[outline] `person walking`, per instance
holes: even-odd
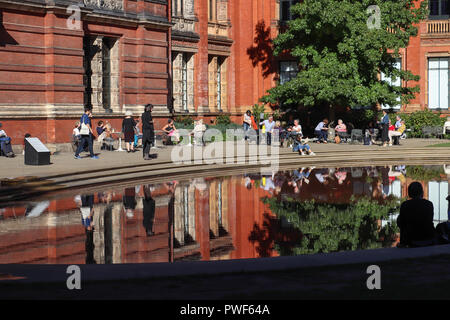
[[[91,122],[92,112],[90,108],[85,108],[85,111],[83,115],[80,120],[80,135],[81,137],[75,155],[75,159],[82,159],[79,155],[82,151],[87,142],[90,155],[91,159],[100,159],[93,153],[93,132]]]
[[[136,123],[132,117],[132,112],[128,110],[125,114],[125,117],[122,123],[122,131],[124,135],[125,145],[126,143],[126,148],[128,153],[133,152],[135,151],[134,146],[134,140]]]
[[[142,140],[143,150],[143,154],[144,160],[150,160],[150,149],[154,139],[154,125],[151,113],[153,106],[152,104],[148,104],[145,106],[145,110],[141,117],[142,121],[143,136]]]
[[[266,140],[267,145],[271,146],[272,135],[274,131],[275,123],[273,120],[273,116],[269,116],[268,120],[263,120],[265,121],[260,122],[260,125],[264,125],[265,128]]]
[[[389,139],[389,117],[386,110],[383,110],[383,115],[380,122],[382,131],[382,139],[383,147],[387,147]]]

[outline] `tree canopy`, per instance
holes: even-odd
[[[288,82],[280,84],[269,90],[267,95],[260,100],[264,103],[311,106],[374,106],[378,104],[397,105],[400,96],[402,104],[408,103],[419,90],[419,86],[395,86],[380,79],[381,72],[394,81],[399,78],[405,81],[418,81],[419,77],[406,70],[395,69],[396,60],[399,56],[399,49],[407,47],[411,38],[418,34],[417,24],[428,16],[428,1],[399,0],[304,0],[290,8],[295,18],[287,23],[286,31],[279,34],[274,41],[274,52],[276,56],[288,54],[298,62],[299,71],[296,77]],[[376,11],[367,10],[370,6],[379,8],[379,20]],[[371,23],[379,23],[379,28]]]

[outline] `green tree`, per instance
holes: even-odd
[[[287,30],[274,39],[274,54],[278,56],[288,53],[297,60],[299,67],[297,77],[286,83],[276,85],[260,100],[265,103],[289,105],[320,106],[332,107],[341,106],[369,106],[374,107],[379,104],[395,105],[400,96],[403,105],[409,102],[419,90],[419,86],[409,87],[392,86],[378,77],[381,72],[393,80],[418,81],[419,77],[406,70],[397,70],[394,65],[399,55],[399,49],[407,47],[411,38],[418,34],[417,24],[428,16],[427,1],[420,2],[420,6],[415,7],[416,0],[304,0],[290,8],[296,18],[288,22]],[[376,12],[367,9],[374,5],[379,7],[379,28],[371,26],[371,22],[377,20]]]

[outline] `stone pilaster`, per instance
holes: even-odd
[[[92,74],[91,79],[92,94],[91,101],[93,108],[93,112],[98,113],[103,111],[103,61],[102,57],[103,47],[103,36],[98,36],[90,40],[90,46],[92,50],[93,55],[90,62]]]

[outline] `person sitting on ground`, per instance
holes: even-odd
[[[297,152],[302,156],[306,154],[309,155],[315,155],[314,151],[313,153],[308,143],[309,140],[308,139],[302,140],[302,137],[299,135],[297,135],[294,141],[293,152]]]
[[[168,137],[166,140],[166,144],[169,143],[169,144],[172,142],[179,142],[179,135],[178,131],[175,126],[173,119],[169,119],[168,122],[162,129],[167,136]]]
[[[406,126],[404,121],[402,119],[400,125],[396,130],[392,131],[390,130],[388,134],[389,136],[389,146],[392,146],[392,137],[398,136],[398,137],[402,136],[406,129]]]
[[[324,142],[322,143],[327,143],[328,133],[328,119],[325,118],[325,119],[316,126],[315,131],[315,135],[317,136],[318,140],[317,142],[319,143]]]
[[[12,149],[11,140],[11,138],[7,136],[6,132],[5,131],[1,129],[2,128],[2,124],[0,123],[0,157],[3,153],[6,157],[12,158],[16,156],[15,155]]]
[[[417,182],[412,182],[408,188],[408,195],[411,199],[402,203],[400,209],[400,213],[397,219],[397,224],[400,229],[400,246],[409,246],[413,247],[430,245],[434,244],[435,234],[435,230],[433,221],[434,209],[432,202],[423,198],[424,191],[421,183]]]

